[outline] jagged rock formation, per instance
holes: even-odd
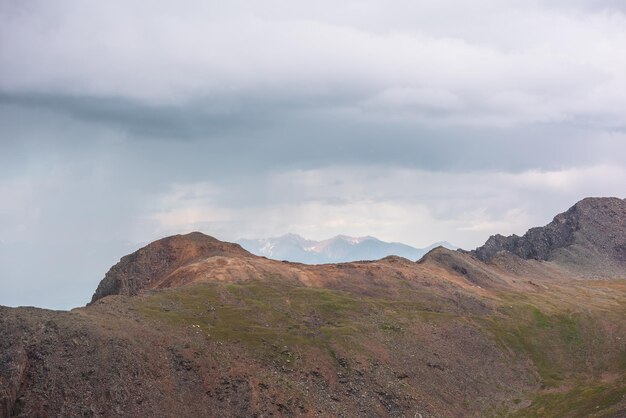
[[[547,226],[516,238],[495,238],[472,255],[437,247],[417,263],[394,255],[377,261],[310,266],[256,257],[239,247],[199,233],[170,237],[153,243],[124,258],[106,274],[88,307],[62,312],[31,308],[0,308],[0,417],[87,416],[91,417],[180,416],[419,416],[423,418],[467,416],[625,416],[626,407],[626,270],[623,266],[624,220],[623,201],[616,199],[590,199],[578,203]],[[575,263],[594,270],[597,280],[584,280]]]
[[[522,236],[513,235],[508,237],[497,235],[491,236],[484,245],[470,252],[482,261],[490,261],[499,252],[506,251],[525,259],[543,260],[544,261],[557,260],[582,267],[588,266],[588,270],[606,269],[620,270],[626,267],[626,199],[612,198],[586,198],[577,203],[565,212],[558,215],[548,225],[531,229]]]

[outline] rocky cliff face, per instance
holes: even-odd
[[[529,229],[523,236],[512,235],[507,237],[500,235],[491,236],[484,245],[470,252],[482,261],[490,261],[499,251],[506,251],[525,259],[548,260],[577,257],[579,263],[585,261],[584,257],[600,258],[604,261],[617,265],[626,266],[626,199],[612,198],[585,198],[565,212],[558,215],[546,226]]]

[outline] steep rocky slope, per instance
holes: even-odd
[[[62,313],[32,308],[0,308],[0,417],[63,416],[403,416],[441,417],[474,416],[624,416],[626,412],[626,284],[619,247],[624,237],[620,201],[583,201],[555,219],[556,224],[539,235],[553,237],[548,250],[540,252],[536,244],[509,244],[486,257],[485,247],[472,254],[436,248],[417,263],[395,256],[376,261],[314,266],[276,261],[251,255],[239,247],[198,233],[161,239],[124,258],[105,275],[89,306]],[[572,269],[572,258],[580,249],[593,259],[582,264],[594,268],[596,280],[588,280],[587,271]],[[599,268],[610,260],[612,268],[604,278]],[[527,242],[538,242],[534,232],[525,235]],[[529,245],[537,258],[521,251]]]
[[[522,236],[513,235],[508,237],[497,235],[490,237],[486,243],[471,253],[481,260],[490,261],[499,251],[507,251],[522,258],[548,261],[553,260],[575,267],[586,273],[608,272],[613,274],[623,272],[626,268],[626,199],[612,198],[585,198],[565,212],[556,216],[552,222],[543,227],[532,228]]]

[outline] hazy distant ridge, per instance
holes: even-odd
[[[310,264],[315,264],[345,262],[363,260],[376,260],[391,255],[400,256],[412,260],[417,260],[434,247],[441,246],[451,249],[458,248],[447,242],[439,242],[424,248],[416,248],[402,243],[392,242],[386,242],[370,236],[362,237],[352,237],[344,235],[339,235],[329,239],[320,241],[310,240],[296,234],[287,234],[280,237],[249,239],[241,239],[236,242],[253,254],[279,260],[285,260]]]

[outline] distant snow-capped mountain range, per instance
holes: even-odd
[[[447,242],[438,242],[424,248],[416,248],[405,244],[394,242],[385,242],[371,236],[359,237],[352,237],[344,235],[339,235],[329,239],[320,241],[310,240],[296,234],[287,234],[280,237],[256,239],[241,239],[237,241],[243,248],[256,255],[263,256],[273,259],[313,264],[333,263],[366,260],[376,260],[391,255],[397,255],[414,261],[419,259],[430,250],[438,246],[443,246],[450,249],[458,248]]]

